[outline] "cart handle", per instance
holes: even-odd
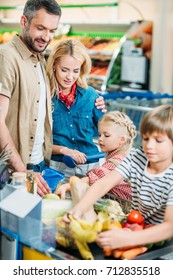
[[[64,156],[63,157],[63,161],[69,168],[73,168],[77,165],[75,161],[72,157],[66,155]],[[86,159],[87,161],[88,162],[92,162],[92,160],[103,158],[105,155],[103,152],[99,152],[99,153],[89,156],[88,155]]]

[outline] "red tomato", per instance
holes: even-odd
[[[129,222],[125,221],[123,221],[122,224],[122,228],[129,228],[131,224]]]
[[[140,212],[136,210],[133,210],[128,214],[127,218],[128,222],[133,223],[142,224],[144,222],[144,218]]]

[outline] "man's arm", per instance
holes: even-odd
[[[26,168],[15,146],[9,131],[6,125],[6,122],[5,122],[7,115],[9,106],[9,102],[10,102],[8,97],[1,95],[0,96],[0,150],[2,150],[6,145],[6,150],[11,150],[12,153],[8,162],[9,162],[10,169],[11,168],[15,171],[21,171],[25,172],[26,170]]]
[[[9,165],[9,166],[12,170],[17,171],[26,172],[26,168],[15,146],[5,121],[7,116],[9,105],[9,98],[2,95],[0,95],[0,152],[6,145],[6,150],[11,150],[11,155],[8,161]],[[50,189],[45,181],[39,173],[36,173],[37,185],[37,191],[39,195],[43,196],[46,194],[51,192]]]

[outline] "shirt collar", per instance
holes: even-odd
[[[86,94],[86,89],[83,88],[78,85],[77,84],[76,92],[77,90],[79,94],[80,93],[82,95]]]
[[[32,56],[32,57],[36,57],[36,55],[35,55],[31,52],[20,38],[18,34],[14,36],[13,42],[18,50],[18,51],[24,60],[25,60]],[[42,61],[44,57],[44,53],[40,53],[42,54],[38,54],[39,61],[40,60]]]

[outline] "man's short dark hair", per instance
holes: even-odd
[[[59,16],[61,16],[62,12],[60,7],[58,3],[54,0],[28,0],[25,5],[24,7],[23,14],[29,19],[27,20],[31,20],[34,16],[37,11],[41,9],[45,9],[47,13]]]

